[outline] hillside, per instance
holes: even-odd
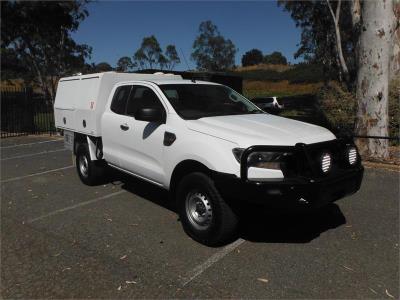
[[[293,68],[295,67],[292,65],[285,65],[265,64],[258,64],[260,65],[244,66],[246,67],[241,66],[237,67],[233,70],[231,71],[238,72],[254,71],[261,70],[269,70],[279,72],[283,72]]]
[[[309,64],[285,65],[271,65],[261,64],[256,66],[238,67],[228,73],[240,76],[244,79],[243,86],[243,93],[250,98],[257,96],[288,96],[310,94],[315,94],[320,87],[323,77],[323,72],[321,66]]]

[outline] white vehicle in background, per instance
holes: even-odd
[[[181,76],[158,74],[129,74],[109,72],[69,77],[60,79],[55,102],[55,121],[57,128],[64,130],[66,144],[76,156],[77,173],[84,184],[95,185],[109,166],[152,183],[170,191],[175,198],[183,228],[192,238],[207,245],[219,245],[233,237],[238,225],[238,215],[234,203],[252,202],[291,209],[310,209],[320,207],[359,190],[363,174],[363,168],[355,145],[350,141],[339,140],[327,129],[313,125],[267,114],[241,95],[226,86],[209,82],[183,80]]]

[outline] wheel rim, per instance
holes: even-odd
[[[86,156],[84,155],[83,155],[79,157],[79,169],[82,176],[86,178],[87,176],[88,178],[88,160]]]
[[[213,214],[211,204],[209,199],[207,195],[203,193],[197,192],[192,192],[187,195],[185,203],[187,217],[191,224],[193,226],[197,229],[204,230],[209,228],[211,224]]]

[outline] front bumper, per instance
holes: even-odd
[[[241,159],[241,174],[240,178],[232,175],[216,173],[214,177],[218,188],[221,193],[228,198],[234,199],[238,199],[243,201],[288,209],[306,209],[319,208],[346,196],[357,192],[360,188],[363,176],[364,169],[361,164],[361,159],[358,154],[358,163],[354,166],[349,166],[346,162],[345,151],[350,145],[355,147],[353,143],[342,140],[336,140],[332,141],[308,145],[302,144],[297,144],[293,147],[275,146],[255,146],[247,148],[243,153]],[[284,172],[285,178],[281,179],[271,179],[267,181],[252,181],[247,178],[247,159],[251,153],[257,151],[286,151],[294,153],[294,159],[290,169]],[[333,164],[332,171],[327,174],[321,174],[320,170],[318,171],[320,161],[314,158],[328,151],[332,154]]]
[[[319,208],[356,192],[360,189],[363,176],[364,168],[361,166],[357,168],[349,170],[336,176],[315,180],[303,178],[262,182],[244,181],[232,175],[218,173],[214,176],[218,189],[225,197],[262,205],[285,209],[295,210],[300,209],[312,209]]]

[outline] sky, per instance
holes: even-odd
[[[295,25],[289,14],[277,5],[277,1],[203,1],[199,2],[189,1],[148,1],[144,2],[132,1],[99,1],[88,4],[89,16],[82,22],[77,32],[72,35],[77,42],[87,44],[93,48],[92,55],[90,62],[107,62],[114,67],[121,56],[132,56],[139,47],[144,36],[155,35],[163,50],[169,44],[175,44],[182,63],[175,70],[184,70],[188,69],[182,54],[186,57],[190,69],[195,69],[195,62],[190,59],[193,43],[198,33],[199,24],[203,21],[210,20],[216,25],[223,36],[232,40],[238,50],[236,54],[236,65],[240,65],[242,55],[247,51],[254,48],[260,49],[264,54],[279,51],[283,53],[291,63],[297,62],[293,57],[300,39],[300,31]]]

